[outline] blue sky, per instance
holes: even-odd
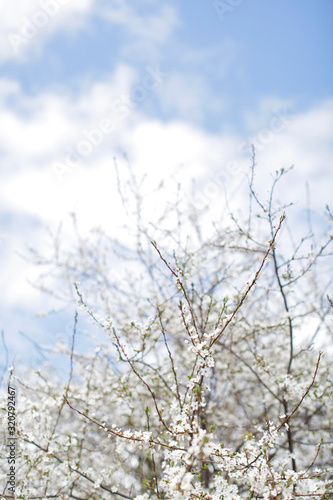
[[[164,177],[170,180],[169,189],[174,189],[173,179],[177,179],[187,190],[190,177],[195,178],[199,191],[198,204],[203,198],[214,209],[218,195],[212,194],[211,185],[218,186],[219,173],[235,160],[238,166],[228,181],[230,192],[236,193],[249,159],[250,143],[257,147],[259,187],[266,188],[271,171],[294,164],[294,169],[284,190],[285,197],[304,207],[306,182],[310,185],[313,215],[321,231],[325,204],[330,202],[333,183],[333,136],[332,41],[333,3],[329,0],[269,0],[182,1],[128,0],[19,0],[0,6],[0,98],[1,102],[0,143],[2,162],[0,246],[4,296],[1,306],[4,329],[12,358],[16,352],[22,357],[27,348],[18,332],[24,328],[31,338],[50,342],[68,316],[50,322],[37,320],[36,313],[54,306],[26,283],[36,275],[31,265],[16,255],[28,245],[42,249],[46,244],[46,227],[54,228],[73,211],[77,212],[85,232],[98,223],[113,229],[113,223],[107,215],[113,207],[109,194],[115,183],[110,171],[113,156],[120,157],[125,152],[138,173],[146,172],[152,186]],[[304,211],[294,216],[297,221],[304,219]]]
[[[74,93],[83,82],[101,80],[109,75],[121,61],[135,67],[140,73],[148,63],[155,61],[172,73],[181,75],[190,86],[191,80],[206,87],[223,105],[228,123],[240,126],[244,110],[256,107],[263,96],[275,96],[280,99],[292,100],[295,108],[301,110],[331,95],[332,67],[331,63],[333,6],[329,0],[318,2],[298,0],[292,2],[275,0],[268,2],[256,0],[231,3],[227,10],[228,2],[181,1],[167,2],[137,1],[133,10],[137,18],[134,22],[143,23],[140,30],[122,18],[112,23],[103,13],[102,2],[92,2],[102,10],[91,8],[82,26],[73,33],[56,32],[46,40],[41,49],[41,39],[48,27],[40,28],[32,42],[36,42],[35,52],[29,55],[29,46],[21,59],[9,58],[3,65],[1,74],[19,81],[27,94],[32,95],[57,87],[66,87],[66,91]],[[165,15],[165,33],[148,35],[149,21],[145,27],[145,19],[150,19],[152,24],[162,23]],[[203,121],[217,130],[221,125],[221,115],[209,111]],[[177,117],[177,107],[162,109],[165,120]],[[161,107],[156,104],[150,110],[155,115],[161,117]],[[49,25],[57,19],[50,19]],[[161,19],[152,18],[160,15]]]

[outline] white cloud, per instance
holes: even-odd
[[[173,7],[169,5],[163,5],[155,0],[139,0],[135,2],[120,0],[109,2],[107,0],[96,5],[96,13],[103,21],[107,20],[112,26],[120,28],[124,38],[119,55],[124,59],[132,61],[136,63],[143,60],[158,61],[161,56],[161,47],[172,42],[172,38],[175,30],[180,24],[177,10]]]
[[[180,72],[172,72],[168,78],[168,85],[160,93],[161,108],[164,114],[168,117],[177,116],[177,119],[199,123],[204,123],[207,116],[220,117],[224,117],[228,104],[224,96],[220,96],[213,92],[206,79],[199,74],[195,73],[186,73],[185,75]]]
[[[5,80],[0,82],[0,98],[3,102],[3,119],[0,126],[0,144],[3,151],[8,184],[2,186],[3,197],[13,209],[23,210],[55,220],[59,219],[59,209],[52,215],[52,201],[62,197],[62,214],[66,211],[66,199],[73,200],[72,194],[85,189],[94,184],[93,178],[103,177],[103,170],[112,163],[112,157],[122,151],[127,152],[137,171],[146,172],[156,183],[167,174],[188,184],[191,177],[196,177],[200,192],[209,204],[214,204],[223,190],[210,193],[207,184],[215,183],[219,185],[218,174],[224,171],[229,162],[235,161],[239,167],[233,169],[235,176],[229,175],[227,181],[240,180],[250,160],[250,144],[255,143],[257,156],[257,181],[259,186],[268,185],[271,181],[268,173],[295,164],[295,169],[288,177],[299,181],[287,183],[283,196],[291,201],[304,198],[304,187],[306,180],[311,186],[314,207],[319,210],[323,199],[330,200],[330,185],[327,181],[332,175],[329,166],[332,161],[333,102],[329,101],[307,112],[291,115],[276,112],[279,103],[266,100],[257,116],[257,129],[253,118],[251,127],[254,133],[247,137],[221,133],[213,134],[180,120],[164,123],[158,120],[149,120],[142,113],[139,102],[128,107],[128,113],[110,134],[105,134],[103,141],[92,148],[92,153],[81,160],[78,166],[63,176],[63,184],[59,182],[52,168],[55,161],[64,162],[67,147],[75,148],[81,139],[88,140],[83,130],[90,131],[97,128],[103,119],[112,117],[112,103],[129,94],[133,83],[144,81],[145,75],[139,77],[129,66],[119,66],[113,75],[104,81],[82,86],[75,98],[68,94],[61,95],[48,92],[35,97],[26,97],[17,85]],[[7,101],[8,96],[14,96],[17,104],[14,109]],[[104,187],[102,179],[96,191],[103,192]],[[38,193],[37,185],[42,183],[43,189]],[[266,112],[269,108],[273,110],[271,116]],[[27,185],[30,192],[23,193]]]
[[[4,162],[12,169],[17,170],[20,166],[34,163],[35,165],[40,167],[52,159],[56,160],[65,154],[65,148],[78,141],[82,136],[81,130],[86,127],[91,128],[105,116],[114,101],[130,91],[132,85],[136,79],[136,74],[129,66],[119,65],[114,73],[106,80],[90,86],[83,84],[77,95],[73,95],[60,88],[61,93],[45,92],[33,97],[27,97],[16,82],[5,80],[0,80],[0,101],[2,105],[2,119],[0,125],[0,143],[3,153]],[[14,109],[10,103],[14,97],[16,104]]]
[[[132,3],[121,0],[116,0],[111,3],[103,3],[97,10],[102,17],[109,19],[112,23],[123,27],[133,37],[148,41],[150,43],[163,43],[169,38],[178,22],[176,10],[170,6],[165,5],[161,6],[158,2],[147,1]],[[144,10],[145,4],[149,4],[149,12]],[[152,13],[152,6],[156,8],[154,13]]]
[[[15,2],[0,2],[0,31],[2,35],[0,46],[0,61],[4,61],[26,57],[29,51],[42,52],[44,43],[58,32],[63,31],[72,36],[76,31],[85,27],[92,21],[94,14],[111,23],[122,26],[133,39],[126,45],[125,52],[131,47],[131,52],[141,50],[144,45],[149,51],[156,44],[164,43],[170,36],[174,28],[178,23],[176,11],[170,6],[161,6],[152,1],[148,13],[143,12],[128,1],[114,1],[110,3],[97,0],[15,0]],[[151,8],[154,3],[156,7],[155,12],[151,14]]]
[[[312,198],[313,208],[318,211],[323,211],[325,204],[330,202],[333,180],[332,166],[333,162],[333,100],[328,100],[308,111],[288,116],[284,129],[280,132],[275,132],[272,136],[271,142],[266,145],[262,144],[262,149],[258,153],[258,159],[259,171],[278,170],[282,167],[287,168],[294,164],[294,168],[290,174],[282,195],[290,201],[305,201],[305,182],[309,183]]]
[[[194,50],[186,47],[177,55],[177,61],[167,79],[167,85],[158,91],[161,109],[165,117],[177,117],[178,119],[208,125],[208,116],[216,130],[216,123],[225,121],[225,116],[233,112],[223,87],[223,81],[235,71],[238,72],[237,48],[233,42],[226,40],[225,42],[217,44],[211,47],[198,48]],[[217,85],[223,89],[219,92],[215,90]]]
[[[82,26],[85,20],[85,15],[90,12],[94,4],[94,0],[17,0],[14,2],[2,2],[0,5],[0,30],[3,38],[0,45],[0,60],[4,61],[23,57],[28,50],[39,50],[45,41],[56,32],[63,29],[70,30],[72,33]]]

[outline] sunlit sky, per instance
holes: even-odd
[[[333,187],[333,102],[332,42],[333,6],[332,0],[230,0],[220,1],[188,0],[163,2],[155,0],[17,0],[0,3],[0,84],[1,212],[0,241],[2,289],[1,324],[12,359],[16,354],[24,360],[33,345],[22,338],[20,331],[36,342],[50,343],[65,320],[37,320],[37,313],[52,306],[26,282],[35,274],[30,264],[19,256],[27,246],[41,248],[48,227],[53,229],[73,211],[77,212],[83,231],[99,224],[112,231],[116,221],[113,157],[122,158],[125,153],[138,174],[146,173],[152,186],[164,178],[172,179],[169,189],[181,182],[186,190],[189,179],[194,178],[199,191],[198,204],[204,200],[213,207],[220,201],[222,190],[217,180],[231,163],[238,165],[227,178],[227,190],[234,192],[244,177],[243,171],[249,164],[251,143],[257,147],[257,183],[264,190],[270,186],[270,172],[295,165],[284,188],[285,199],[304,207],[306,202],[306,183],[310,186],[312,216],[321,228],[325,205],[331,203]]]

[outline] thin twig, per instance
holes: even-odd
[[[255,284],[262,269],[266,261],[271,250],[274,249],[275,241],[277,235],[280,229],[285,218],[285,213],[280,218],[279,224],[273,235],[272,239],[269,243],[269,246],[263,258],[259,268],[256,273],[251,283],[246,290],[237,306],[218,334],[212,340],[209,346],[210,348],[218,340],[227,327],[231,322],[234,318],[239,309],[241,308],[246,298],[251,290]]]

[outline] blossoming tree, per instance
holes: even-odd
[[[81,312],[75,314],[71,344],[58,344],[57,350],[68,357],[68,375],[50,366],[18,373],[12,380],[20,393],[17,410],[18,472],[15,498],[104,499],[120,498],[142,500],[154,499],[189,500],[291,499],[302,498],[312,500],[333,498],[333,386],[330,354],[313,349],[315,339],[321,337],[323,346],[332,344],[332,304],[320,266],[330,255],[331,236],[315,247],[311,234],[294,245],[285,242],[285,210],[274,207],[274,188],[284,172],[277,172],[268,202],[263,202],[256,193],[252,178],[249,185],[250,208],[245,219],[231,214],[230,222],[215,226],[215,233],[205,240],[200,223],[201,214],[176,204],[167,208],[162,221],[145,225],[142,215],[142,200],[132,182],[132,199],[136,200],[136,246],[126,246],[97,229],[86,240],[78,235],[78,246],[65,250],[57,237],[53,256],[34,255],[37,264],[46,267],[45,279],[51,279],[50,292],[69,302],[76,300]],[[87,315],[98,327],[98,334],[83,354],[76,350],[79,321]],[[1,470],[2,498],[12,497],[6,488],[6,466],[2,460]],[[47,291],[46,280],[38,284]],[[128,198],[121,192],[128,209]]]

